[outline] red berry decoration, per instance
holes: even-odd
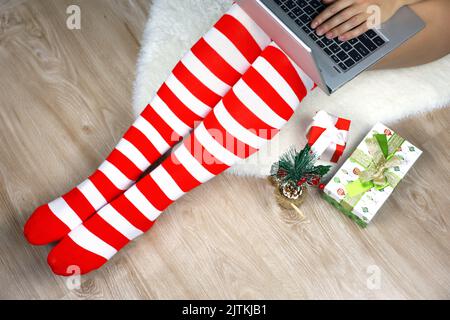
[[[304,177],[300,179],[297,184],[299,186],[303,185],[303,184],[308,180]]]
[[[308,184],[312,186],[316,186],[318,185],[320,181],[320,177],[318,176],[313,176],[308,182]]]
[[[286,172],[285,171],[280,169],[279,171],[278,169],[277,175],[280,176],[285,176],[286,174]]]
[[[384,132],[387,136],[393,135],[392,134],[392,133],[389,129],[385,129]]]
[[[321,183],[322,184],[318,184],[320,185],[318,186],[320,190],[323,190],[325,188],[325,184]]]

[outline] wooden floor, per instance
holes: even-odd
[[[278,299],[343,298],[450,298],[450,137],[449,133],[450,107],[395,124],[393,128],[426,151],[367,230],[362,230],[327,204],[316,194],[311,194],[302,208],[307,220],[300,221],[298,215],[278,209],[272,194],[273,190],[267,180],[221,176],[195,190],[176,203],[161,217],[152,230],[118,254],[103,269],[81,278],[81,288],[71,289],[65,278],[53,276],[46,264],[46,256],[51,247],[34,247],[27,244],[22,235],[23,225],[35,207],[69,190],[100,164],[132,121],[131,92],[140,35],[146,19],[147,1],[81,0],[82,30],[68,30],[65,25],[68,0],[0,0],[0,298],[65,299],[143,298],[148,299],[195,298],[274,298]]]

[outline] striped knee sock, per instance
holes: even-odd
[[[228,13],[224,15],[206,35],[200,39],[176,66],[167,80],[161,87],[154,98],[126,133],[112,152],[98,169],[86,180],[64,195],[36,209],[24,227],[24,234],[30,243],[40,245],[59,240],[94,213],[131,186],[152,163],[192,130],[196,121],[201,121],[231,88],[270,42],[268,36],[235,4]]]
[[[257,151],[260,146],[268,141],[285,124],[301,101],[314,84],[300,69],[291,62],[279,48],[271,43],[243,76],[224,97],[202,123],[172,151],[171,155],[150,173],[124,193],[66,236],[49,254],[48,262],[55,274],[68,275],[69,267],[77,266],[83,274],[100,267],[131,240],[148,230],[163,210],[188,191],[218,175],[237,161],[244,158]]]

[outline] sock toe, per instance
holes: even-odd
[[[24,227],[24,235],[28,242],[34,245],[44,245],[60,240],[71,230],[56,217],[50,209],[47,204],[41,206],[36,209],[26,223]]]
[[[82,248],[77,244],[67,235],[57,246],[55,246],[48,255],[47,261],[54,274],[65,276],[69,276],[75,274],[73,273],[85,274],[101,267],[107,260],[100,256]]]

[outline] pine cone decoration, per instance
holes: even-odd
[[[302,194],[303,192],[303,188],[291,182],[289,182],[285,184],[280,186],[280,190],[283,195],[287,198],[291,200],[295,200],[299,198]]]
[[[282,185],[277,185],[275,189],[275,197],[279,205],[283,208],[292,210],[294,207],[292,206],[298,207],[304,200],[307,193],[306,185],[299,186],[294,183],[290,182],[291,183],[286,183]]]
[[[280,157],[279,161],[275,162],[272,166],[269,178],[269,180],[275,187],[275,196],[281,207],[288,209],[294,209],[299,210],[298,206],[303,202],[306,195],[308,186],[317,186],[320,182],[321,177],[329,171],[330,166],[315,166],[316,156],[312,153],[309,145],[306,145],[304,149],[299,152],[292,148]]]

